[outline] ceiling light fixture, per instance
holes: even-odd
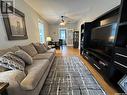
[[[65,25],[64,16],[61,16],[61,20],[60,25],[63,26]]]

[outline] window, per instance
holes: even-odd
[[[40,22],[38,24],[39,28],[40,38],[40,43],[44,43],[45,41],[45,35],[44,28],[44,24]]]
[[[66,29],[60,29],[60,39],[66,40]]]

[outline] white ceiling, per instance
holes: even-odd
[[[84,19],[87,21],[92,20],[109,10],[119,5],[121,0],[24,0],[32,7],[46,20],[50,23],[55,23],[59,20],[62,15],[66,16],[70,18],[74,21],[78,21],[83,18]]]

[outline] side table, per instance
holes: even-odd
[[[9,85],[9,83],[1,82],[0,83],[0,95],[8,95],[7,90],[6,90]]]

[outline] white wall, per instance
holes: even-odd
[[[26,4],[24,0],[15,0],[15,5],[16,9],[17,9],[24,13],[25,15],[25,19],[27,31],[28,39],[24,40],[18,40],[12,41],[8,41],[5,28],[4,23],[2,18],[0,18],[0,49],[5,48],[11,47],[15,45],[25,45],[32,42],[38,42],[40,41],[39,34],[38,23],[38,19],[42,20],[43,24],[44,22],[45,30],[45,34],[47,37],[48,33],[48,25],[47,21],[46,21],[36,13],[37,12],[33,10],[30,6]]]
[[[49,27],[49,33],[51,37],[54,41],[58,41],[59,39],[59,28],[63,28],[67,29],[67,44],[68,46],[72,46],[73,44],[73,32],[75,30],[77,30],[77,23],[73,23],[71,24],[65,24],[67,25],[62,27],[58,24],[50,24]],[[73,31],[72,30],[69,29],[73,29]]]

